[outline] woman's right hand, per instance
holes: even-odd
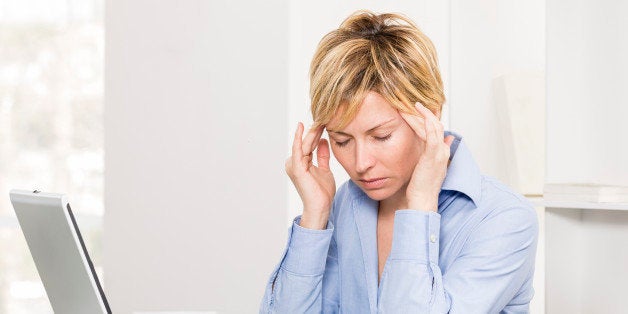
[[[330,148],[327,140],[321,138],[325,126],[321,126],[315,129],[310,129],[304,140],[302,137],[304,130],[303,124],[299,122],[293,142],[292,150],[292,154],[286,161],[285,168],[287,173],[297,190],[303,203],[303,213],[300,222],[300,226],[310,229],[317,229],[321,230],[326,228],[334,196],[336,191],[335,182],[333,175],[329,168]],[[316,148],[317,152],[317,165],[313,165],[313,153]]]

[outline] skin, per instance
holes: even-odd
[[[292,154],[286,161],[286,171],[296,188],[303,202],[303,212],[300,224],[303,228],[325,230],[336,188],[333,176],[329,168],[330,148],[328,141],[321,138],[324,129],[327,128],[333,153],[350,177],[371,199],[379,201],[377,234],[378,240],[379,273],[380,277],[392,243],[392,234],[395,211],[399,209],[423,210],[437,212],[438,196],[446,173],[453,136],[444,137],[444,129],[437,116],[420,104],[416,104],[417,114],[413,115],[402,113],[392,107],[382,96],[375,92],[368,92],[355,118],[342,129],[337,128],[342,112],[340,112],[325,126],[310,130],[303,139],[304,126],[299,122],[293,143]],[[313,153],[316,149],[317,165],[313,164]]]

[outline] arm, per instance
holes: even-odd
[[[382,276],[379,311],[384,313],[402,310],[425,313],[499,313],[517,293],[533,271],[538,231],[536,216],[533,210],[522,206],[501,211],[486,218],[473,233],[456,259],[448,269],[446,274],[442,274],[438,265],[439,247],[440,215],[434,212],[411,210],[401,210],[396,213],[394,226],[393,243],[389,259]],[[521,310],[526,313],[528,305],[523,304]]]
[[[334,291],[337,275],[337,260],[335,253],[335,245],[330,246],[333,233],[333,224],[328,220],[336,191],[335,181],[329,167],[330,152],[327,140],[320,138],[324,129],[323,125],[311,129],[303,140],[304,125],[298,123],[292,147],[292,154],[286,161],[286,172],[295,186],[303,202],[303,214],[295,219],[291,229],[287,247],[281,262],[276,268],[267,284],[265,295],[259,313],[320,313],[323,307],[323,294],[331,296],[325,304],[333,304],[333,294],[324,291]],[[312,163],[315,148],[318,165]]]
[[[306,229],[299,225],[300,217],[298,217],[293,224],[289,235],[288,244],[281,262],[276,268],[270,277],[260,309],[260,313],[336,313],[338,306],[337,296],[335,292],[338,288],[336,284],[338,276],[337,271],[338,266],[335,246],[332,242],[333,226],[330,221],[325,230]]]
[[[448,165],[453,137],[444,138],[443,125],[432,112],[417,102],[417,114],[401,114],[425,145],[407,188],[408,208],[412,209],[395,212],[392,249],[382,276],[379,307],[382,312],[392,311],[397,306],[397,310],[438,313],[493,313],[502,310],[527,281],[533,272],[538,226],[534,210],[525,204],[495,210],[477,225],[469,226],[474,229],[467,239],[462,239],[465,245],[443,275],[439,266],[439,254],[440,216],[437,212],[438,197]],[[524,300],[516,311],[527,312],[528,303]]]

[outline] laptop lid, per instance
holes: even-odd
[[[109,306],[89,256],[72,211],[65,195],[35,191],[17,190],[11,190],[10,197],[16,215],[52,307],[55,313],[79,314],[92,313],[111,313]]]

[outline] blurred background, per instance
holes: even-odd
[[[572,195],[562,199],[548,193],[568,191],[573,184],[582,184],[599,194],[604,186],[628,186],[628,125],[623,122],[628,116],[628,38],[622,30],[628,29],[628,3],[614,0],[528,0],[317,1],[244,1],[0,0],[0,194],[0,260],[0,313],[53,313],[7,196],[10,189],[34,189],[67,194],[114,313],[154,311],[198,311],[224,313],[256,313],[268,278],[283,252],[289,223],[301,210],[301,202],[283,169],[297,121],[310,125],[308,67],[318,41],[356,9],[402,13],[414,20],[436,45],[447,98],[442,117],[447,128],[462,135],[483,172],[505,182],[534,202],[541,226],[531,313],[628,313],[622,298],[628,291],[628,272],[623,270],[628,258],[628,205],[620,192],[607,192],[605,202],[592,202]],[[336,162],[332,166],[338,186],[349,178]]]
[[[104,165],[103,111],[104,105],[104,2],[99,0],[77,1],[16,1],[0,0],[0,196],[0,290],[0,313],[53,313],[8,197],[9,189],[38,189],[72,194],[72,201],[79,211],[77,219],[88,244],[97,272],[102,274],[102,224],[104,209],[103,171]]]

